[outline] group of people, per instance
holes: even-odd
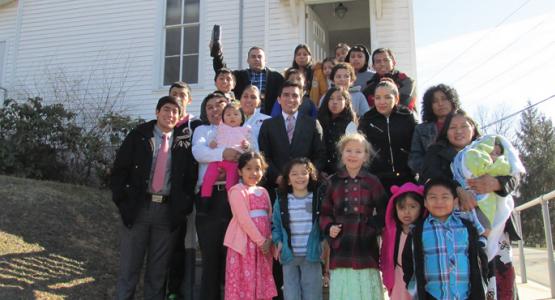
[[[142,124],[129,133],[118,151],[112,174],[113,199],[122,217],[120,271],[116,289],[117,299],[133,299],[145,257],[144,299],[193,299],[196,238],[202,257],[200,299],[300,299],[323,299],[323,287],[329,287],[329,299],[384,299],[385,292],[393,299],[513,299],[514,270],[510,258],[510,240],[518,239],[510,218],[513,192],[524,169],[511,145],[500,136],[480,136],[476,123],[462,110],[456,90],[443,84],[431,87],[424,94],[422,104],[422,123],[417,123],[415,82],[397,69],[394,54],[389,48],[379,48],[370,53],[365,46],[338,44],[335,56],[313,63],[310,48],[302,43],[295,48],[292,66],[282,74],[267,67],[264,50],[258,47],[249,49],[246,70],[228,70],[220,43],[211,44],[216,90],[203,98],[199,119],[186,112],[191,100],[191,91],[187,83],[177,82],[170,87],[169,95],[158,99],[155,120]]]

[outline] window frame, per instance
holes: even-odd
[[[167,57],[179,57],[179,80],[181,80],[183,73],[183,57],[196,55],[198,56],[197,67],[197,82],[193,83],[187,82],[191,88],[199,88],[203,79],[204,73],[201,62],[205,59],[205,53],[200,50],[204,39],[204,28],[205,26],[202,21],[204,18],[204,1],[198,0],[199,9],[198,16],[198,21],[185,24],[183,22],[185,16],[182,12],[180,24],[166,25],[167,4],[167,0],[158,2],[160,3],[159,26],[160,30],[158,31],[160,35],[159,40],[160,42],[158,52],[157,50],[158,55],[156,60],[159,64],[158,69],[159,71],[156,85],[160,91],[169,88],[170,84],[165,84],[165,63]],[[181,28],[181,35],[184,28],[192,28],[198,25],[198,43],[197,52],[194,54],[182,54],[184,40],[182,37],[179,45],[180,51],[179,55],[166,56],[166,30],[174,28]],[[187,0],[181,0],[183,6]]]

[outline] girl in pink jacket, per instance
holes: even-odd
[[[243,182],[232,187],[228,192],[228,199],[233,216],[228,226],[224,240],[224,245],[228,248],[226,260],[225,291],[225,300],[239,300],[270,299],[278,294],[272,274],[271,235],[271,202],[267,191],[262,187],[257,186],[265,171],[267,165],[262,155],[256,152],[246,152],[239,157],[238,164],[239,173]]]
[[[401,300],[408,300],[412,299],[407,290],[406,285],[403,279],[402,260],[402,255],[410,225],[422,218],[424,212],[423,197],[424,187],[409,182],[404,184],[400,187],[395,185],[391,186],[391,191],[392,195],[387,205],[385,221],[385,229],[382,236],[383,241],[382,245],[380,263],[380,268],[382,272],[383,283],[387,288],[390,299]]]

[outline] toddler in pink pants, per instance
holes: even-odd
[[[249,149],[250,127],[242,127],[244,120],[244,116],[237,104],[229,104],[224,109],[222,116],[222,123],[218,125],[216,137],[209,145],[212,148],[221,147],[232,148],[242,153]],[[226,176],[226,190],[228,190],[234,185],[238,183],[239,177],[237,170],[237,162],[233,161],[223,160],[209,163],[203,179],[201,190],[201,197],[206,198],[211,197],[213,185],[216,181],[219,174],[219,169],[225,170]]]

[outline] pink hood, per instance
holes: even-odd
[[[389,200],[388,203],[385,216],[385,229],[382,235],[382,243],[380,263],[380,268],[382,272],[383,283],[386,287],[390,295],[394,285],[394,272],[395,264],[394,260],[395,242],[397,227],[394,217],[395,211],[395,199],[401,195],[410,191],[423,196],[424,187],[409,182],[402,185],[401,187],[394,185],[390,188],[392,195]],[[424,209],[422,209],[422,213],[424,213]]]

